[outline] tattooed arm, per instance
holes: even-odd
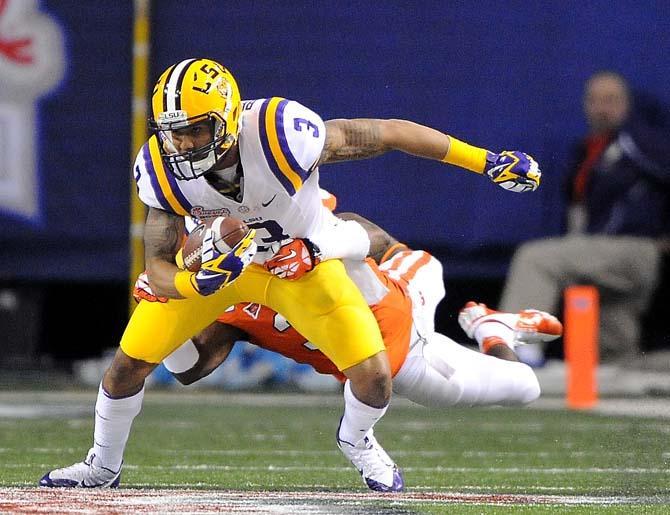
[[[450,142],[449,136],[434,129],[404,120],[360,119],[337,119],[326,121],[326,139],[319,164],[368,158],[380,155],[391,150],[397,150],[420,157],[437,160],[442,160],[449,150]]]
[[[339,218],[345,220],[353,220],[359,223],[366,231],[370,240],[370,249],[367,255],[379,264],[382,262],[382,258],[388,259],[394,255],[396,251],[407,250],[408,246],[398,243],[400,242],[380,227],[362,216],[352,212],[343,212],[336,215]]]
[[[483,148],[476,147],[434,129],[404,120],[358,119],[338,119],[325,121],[326,135],[323,149],[317,165],[335,162],[374,157],[390,150],[396,150],[416,156],[440,161],[482,174],[502,188],[515,192],[535,191],[540,185],[541,172],[538,163],[528,154],[518,151],[504,151],[498,154],[493,153]]]
[[[147,217],[144,234],[145,260],[150,285],[155,295],[171,298],[183,298],[176,289],[174,283],[175,274],[180,270],[175,264],[175,256],[180,246],[184,232],[184,221],[183,217],[150,207]]]

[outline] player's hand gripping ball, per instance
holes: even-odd
[[[494,183],[507,190],[521,193],[529,191],[534,191],[540,186],[541,173],[538,163],[529,155],[519,151],[504,151],[499,154],[495,154],[491,155],[487,162],[484,172]]]
[[[303,276],[321,262],[321,252],[317,245],[307,238],[290,238],[280,242],[277,249],[274,254],[265,264],[265,268],[273,274],[281,278],[296,280]]]
[[[231,217],[207,218],[191,231],[185,241],[180,252],[181,256],[178,260],[181,267],[192,272],[197,272],[201,269],[203,239],[207,230],[212,228],[216,221],[216,229],[221,242],[217,241],[215,243],[223,253],[229,252],[236,245],[246,236],[249,231],[247,226],[242,220]]]
[[[198,292],[202,295],[209,295],[234,281],[251,262],[257,250],[257,246],[253,239],[255,235],[255,229],[249,229],[243,221],[232,217],[218,217],[209,220],[194,229],[189,236],[183,246],[181,258],[184,268],[194,273],[192,282]]]

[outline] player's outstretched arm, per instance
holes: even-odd
[[[539,187],[541,174],[537,163],[531,156],[519,151],[504,151],[498,154],[468,144],[432,128],[405,120],[357,119],[337,119],[326,121],[326,140],[318,164],[322,164],[374,157],[391,150],[396,150],[427,159],[437,160],[464,168],[477,173],[485,175],[492,181],[505,189],[516,192],[533,191]]]
[[[163,362],[178,381],[185,385],[189,385],[208,375],[224,362],[232,350],[237,340],[248,340],[246,333],[230,325],[219,322],[215,322],[183,345],[192,347],[191,353],[197,352],[197,361],[189,368],[176,366],[169,355]],[[177,355],[177,350],[172,354]]]
[[[358,222],[366,231],[370,240],[370,246],[368,256],[379,264],[383,261],[389,259],[396,252],[409,249],[406,245],[400,242],[383,229],[369,220],[356,213],[350,212],[337,213],[338,218],[345,220],[352,220]]]

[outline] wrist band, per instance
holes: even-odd
[[[450,140],[450,144],[448,152],[440,161],[461,167],[482,174],[486,164],[487,150],[467,144],[453,137],[449,136]]]
[[[192,278],[195,274],[191,272],[185,271],[179,271],[175,276],[174,280],[174,284],[176,289],[182,297],[187,298],[194,297],[200,295],[200,294],[193,284]]]
[[[408,250],[410,248],[406,244],[398,242],[393,245],[387,249],[380,260],[379,264],[383,263],[392,257],[396,252],[404,250]]]

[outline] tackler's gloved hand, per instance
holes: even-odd
[[[146,271],[139,274],[139,275],[134,286],[133,292],[133,296],[136,302],[143,300],[150,302],[159,302],[164,303],[168,301],[168,298],[156,295],[153,291],[149,283],[148,276]]]
[[[321,261],[321,252],[317,245],[310,240],[305,238],[290,238],[279,243],[273,257],[268,260],[265,264],[265,268],[278,277],[295,280],[303,276],[317,266]]]

